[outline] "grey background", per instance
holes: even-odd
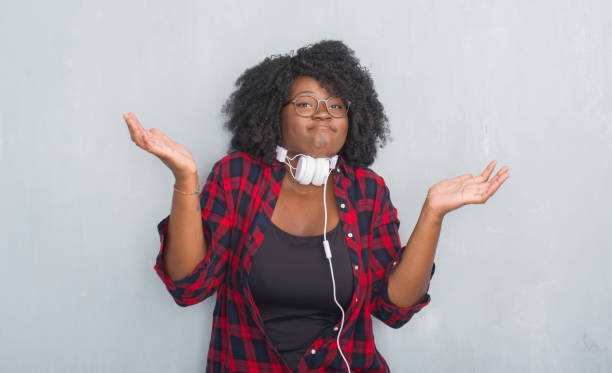
[[[147,128],[156,127],[194,153],[202,182],[215,161],[223,156],[230,135],[223,131],[220,109],[241,72],[272,54],[283,53],[325,38],[343,39],[370,70],[391,122],[393,140],[380,154],[372,168],[385,178],[400,216],[402,244],[410,237],[428,188],[440,180],[466,173],[479,174],[491,159],[510,166],[510,178],[486,204],[464,206],[446,216],[436,254],[437,270],[430,287],[431,303],[402,328],[394,330],[375,319],[376,344],[394,372],[610,372],[612,337],[611,213],[612,161],[612,2],[605,0],[579,1],[438,1],[356,2],[312,1],[304,2],[272,1],[265,2],[129,1],[82,2],[4,1],[0,4],[0,151],[1,247],[0,372],[203,372],[209,343],[214,297],[185,309],[175,304],[152,268],[160,245],[155,225],[170,212],[173,178],[171,172],[156,158],[133,144],[121,114],[135,112]]]

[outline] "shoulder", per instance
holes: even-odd
[[[254,156],[246,152],[234,150],[228,153],[215,162],[209,175],[209,181],[216,182],[224,188],[228,193],[231,191],[235,198],[246,187],[247,190],[251,190],[250,186],[258,185],[269,180],[274,173],[270,171],[271,166],[260,156]]]
[[[349,198],[356,207],[358,204],[363,211],[376,212],[390,199],[390,193],[384,178],[380,174],[370,167],[361,167],[346,165],[345,168],[347,174],[352,181],[347,189],[347,194]]]
[[[215,165],[220,164],[218,165],[227,166],[233,164],[244,164],[242,163],[256,164],[260,163],[263,164],[263,160],[262,157],[256,157],[246,152],[242,151],[235,150],[228,153],[216,162]]]
[[[216,183],[220,186],[220,190],[224,190],[226,195],[226,202],[231,206],[236,206],[243,193],[249,194],[253,192],[252,186],[259,183],[264,176],[264,172],[266,165],[260,157],[255,157],[243,151],[232,151],[227,154],[215,162],[209,175],[207,183],[211,184]]]
[[[397,211],[391,202],[391,197],[389,189],[383,177],[377,172],[369,167],[364,167],[346,166],[347,173],[353,173],[354,177],[352,184],[347,191],[349,197],[357,208],[360,215],[360,220],[369,221],[375,226],[384,223],[395,221],[399,224],[399,220],[397,217]]]
[[[352,173],[354,176],[354,182],[358,183],[365,191],[369,195],[373,197],[378,195],[387,188],[386,182],[382,176],[370,167],[356,167],[347,165],[347,173]]]
[[[246,172],[248,172],[253,166],[261,168],[265,167],[265,163],[262,157],[256,157],[246,152],[236,150],[230,152],[217,161],[213,166],[213,173],[219,174],[219,177],[224,178],[241,176]]]
[[[357,167],[347,166],[352,168],[354,175],[357,180],[371,180],[377,182],[375,183],[384,184],[384,178],[380,175],[370,167]]]

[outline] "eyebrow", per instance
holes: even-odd
[[[312,91],[308,90],[304,90],[304,91],[297,92],[294,97],[298,96],[304,93],[309,93],[315,95],[316,95],[316,93]],[[337,96],[331,95],[326,98],[335,97]]]

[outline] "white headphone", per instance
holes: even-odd
[[[291,158],[287,157],[287,150],[281,146],[277,145],[276,149],[277,159],[279,162],[288,164],[292,175],[300,184],[312,184],[316,186],[321,186],[326,180],[329,173],[335,166],[337,161],[338,155],[335,155],[330,158],[314,158],[308,155],[300,154],[297,154]],[[297,167],[293,167],[287,160],[291,160],[299,155],[303,156],[298,161]],[[294,176],[293,172],[294,168],[296,171]]]
[[[276,159],[280,162],[288,165],[292,176],[301,184],[312,184],[316,186],[324,185],[323,200],[325,215],[325,219],[323,227],[323,244],[326,256],[329,262],[332,280],[334,301],[341,311],[342,315],[342,320],[340,329],[337,335],[337,343],[339,351],[345,362],[349,372],[351,372],[350,367],[340,347],[339,338],[343,328],[344,320],[344,311],[342,307],[336,299],[336,288],[331,259],[332,255],[329,243],[326,237],[327,218],[326,199],[326,192],[327,180],[330,173],[334,168],[338,159],[338,155],[328,158],[316,158],[303,154],[297,154],[291,158],[287,157],[287,149],[281,146],[277,145],[276,150]],[[293,167],[288,161],[298,156],[301,155],[297,167]],[[293,172],[294,168],[296,171],[295,176]]]

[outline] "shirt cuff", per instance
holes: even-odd
[[[381,292],[381,297],[383,301],[383,305],[386,310],[391,313],[401,317],[407,316],[409,314],[414,314],[430,303],[431,298],[428,292],[429,288],[429,284],[428,284],[426,293],[417,304],[412,306],[406,307],[402,307],[398,306],[390,300],[388,292],[388,286],[384,286]]]
[[[163,255],[164,253],[170,215],[169,215],[161,221],[157,227],[160,238],[160,248],[155,263],[154,269],[169,291],[173,294],[178,289],[183,289],[192,284],[197,277],[197,275],[208,267],[210,263],[212,249],[207,250],[207,254],[195,268],[192,272],[181,279],[176,281],[173,281],[166,272],[163,265]],[[210,238],[206,237],[207,241]]]

